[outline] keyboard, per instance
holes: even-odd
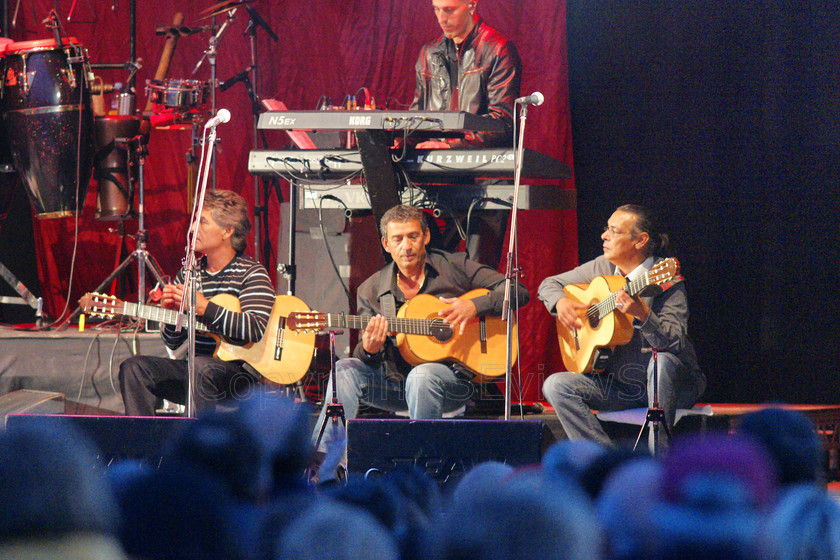
[[[514,150],[501,148],[482,148],[466,150],[447,149],[431,150],[408,150],[404,159],[397,164],[414,180],[421,181],[425,178],[436,179],[448,177],[514,178]],[[248,169],[254,175],[279,175],[301,179],[340,180],[362,172],[362,165],[359,152],[351,150],[255,150],[250,152]],[[522,177],[548,179],[564,179],[571,177],[571,170],[565,163],[536,151],[527,149],[523,153]],[[397,150],[392,153],[398,156],[401,151]]]
[[[458,111],[388,111],[380,110],[358,111],[273,111],[262,113],[258,121],[258,129],[269,130],[376,130],[410,131],[464,131],[501,132],[505,130],[503,123],[497,119]]]

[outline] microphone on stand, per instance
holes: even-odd
[[[517,98],[515,101],[516,104],[526,104],[541,105],[544,101],[544,95],[539,92],[535,92],[528,96]]]
[[[208,121],[205,125],[205,129],[214,128],[220,124],[228,122],[230,120],[231,114],[229,110],[223,108],[218,111],[216,115]]]

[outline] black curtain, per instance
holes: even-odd
[[[706,1],[672,2],[590,2],[571,0],[568,4],[568,41],[573,144],[579,203],[579,232],[581,261],[600,254],[600,231],[615,206],[630,201],[658,208],[672,237],[672,254],[680,260],[688,285],[692,315],[689,327],[710,382],[705,401],[838,403],[838,329],[834,318],[837,298],[834,283],[838,266],[838,162],[840,158],[840,48],[835,34],[840,24],[840,9],[836,3]]]

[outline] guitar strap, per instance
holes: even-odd
[[[393,294],[389,293],[383,294],[380,298],[380,304],[382,311],[382,315],[385,317],[396,317],[396,303]]]

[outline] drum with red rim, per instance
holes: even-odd
[[[75,39],[69,38],[59,47],[53,39],[6,44],[0,63],[0,116],[14,164],[21,177],[39,218],[50,218],[74,215],[84,203],[92,168],[93,148],[93,118],[89,80],[91,76],[86,50]]]

